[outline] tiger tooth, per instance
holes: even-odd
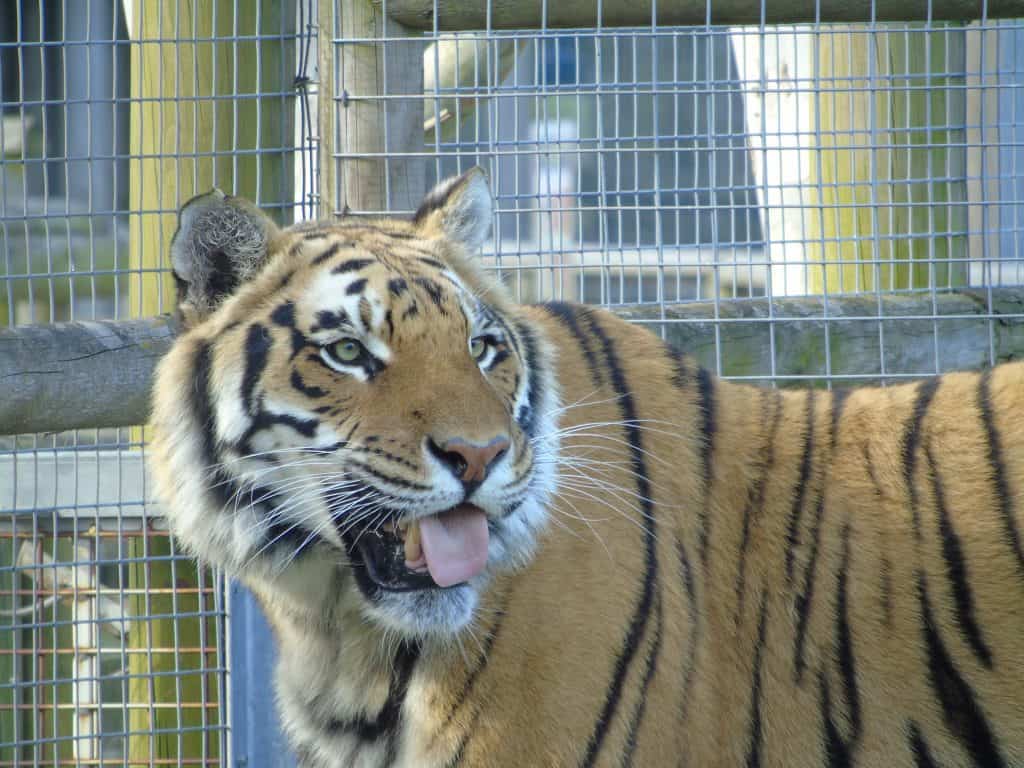
[[[420,527],[418,521],[414,521],[409,524],[404,541],[405,558],[407,563],[417,563],[422,557],[422,553]]]

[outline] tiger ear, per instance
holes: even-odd
[[[209,192],[192,198],[179,211],[177,229],[171,241],[171,262],[178,293],[178,310],[188,326],[205,318],[261,267],[266,257],[268,243],[278,233],[275,224],[249,201],[227,195],[215,188]]]
[[[458,176],[448,178],[438,184],[427,194],[413,218],[413,222],[425,237],[443,236],[458,242],[471,251],[479,249],[489,236],[493,212],[493,199],[485,170],[477,166]]]

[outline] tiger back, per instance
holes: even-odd
[[[474,170],[438,185],[411,221],[345,219],[278,229],[248,203],[213,192],[185,204],[171,249],[184,331],[157,370],[151,469],[175,536],[198,558],[224,568],[258,595],[280,646],[274,685],[282,722],[303,768],[343,766],[1024,766],[1024,498],[1024,366],[1017,363],[898,386],[837,391],[761,389],[720,380],[646,330],[604,311],[572,304],[518,305],[472,259],[488,232],[493,206],[484,174]]]

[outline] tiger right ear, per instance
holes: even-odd
[[[171,241],[171,262],[178,293],[178,310],[187,327],[204,319],[261,267],[266,258],[268,242],[278,233],[275,224],[250,202],[242,198],[227,196],[218,188],[187,201],[179,212],[177,229]]]
[[[479,249],[486,240],[491,228],[493,212],[493,199],[486,171],[480,167],[474,167],[459,176],[449,178],[440,182],[427,194],[413,218],[413,223],[424,237],[444,236],[462,245],[471,251]]]

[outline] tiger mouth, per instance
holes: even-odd
[[[356,530],[347,525],[341,532],[357,582],[366,596],[373,598],[381,591],[402,592],[452,588],[464,584],[487,565],[488,525],[485,513],[474,505],[462,504],[438,514],[412,519],[394,517],[378,526]]]

